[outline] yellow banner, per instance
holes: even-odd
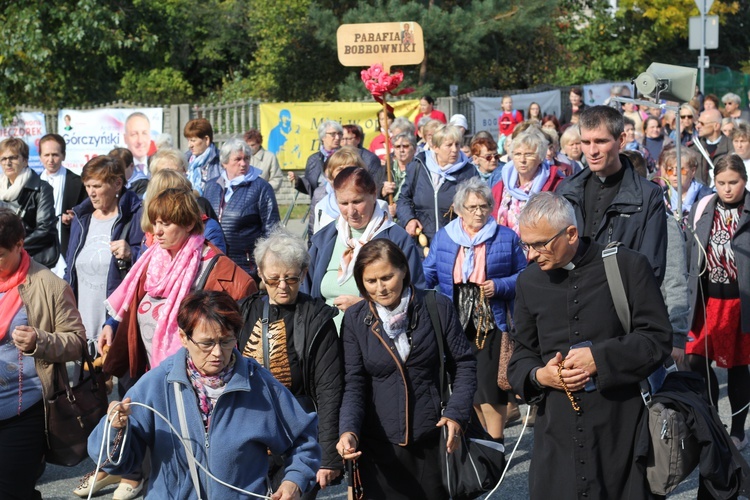
[[[367,148],[372,140],[380,133],[377,114],[383,106],[374,101],[372,103],[354,102],[269,103],[260,105],[260,127],[264,140],[264,148],[277,155],[280,166],[283,170],[304,170],[308,156],[320,150],[320,143],[317,127],[326,120],[335,120],[342,124],[358,124],[363,128],[365,135],[364,147]],[[413,122],[419,111],[419,100],[405,100],[391,102],[396,117],[404,116]]]

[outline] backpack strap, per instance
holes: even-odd
[[[701,198],[698,203],[696,209],[695,216],[693,222],[693,231],[695,231],[697,227],[697,224],[703,212],[714,195],[713,193]]]

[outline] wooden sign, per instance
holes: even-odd
[[[381,63],[385,71],[390,72],[391,65],[418,65],[424,60],[424,45],[422,27],[416,22],[393,22],[386,23],[345,24],[340,26],[337,33],[338,58],[343,66],[370,66],[377,63]]]

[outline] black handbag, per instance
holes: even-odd
[[[440,462],[442,483],[451,498],[457,500],[477,498],[495,487],[500,480],[506,463],[503,445],[494,441],[481,425],[478,418],[472,408],[469,424],[460,437],[462,445],[450,455],[446,450],[448,434],[447,425],[441,429],[440,450]],[[441,402],[444,409],[450,396],[450,377],[445,368],[445,342],[437,311],[437,306],[434,289],[426,292],[425,302],[437,339],[440,361],[440,386]]]
[[[55,363],[54,368],[53,392],[48,400],[48,449],[45,456],[46,463],[64,466],[75,466],[88,457],[87,450],[88,436],[106,413],[108,405],[106,382],[107,377],[100,368],[95,368],[84,340],[80,339],[81,343],[82,361],[77,384],[71,387],[65,363]]]

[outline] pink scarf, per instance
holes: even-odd
[[[205,240],[202,234],[190,236],[172,260],[168,251],[156,245],[149,248],[131,269],[121,284],[105,302],[109,313],[118,321],[123,320],[138,289],[138,285],[142,274],[146,271],[145,290],[150,296],[168,299],[162,308],[161,317],[153,337],[151,368],[156,367],[167,357],[175,353],[181,346],[178,333],[177,316],[180,304],[185,296],[189,293],[200,267],[202,253]]]
[[[6,280],[0,283],[0,291],[5,293],[0,300],[0,341],[4,338],[17,312],[19,311],[23,304],[18,290],[18,286],[23,283],[26,279],[30,265],[30,257],[24,248],[21,252],[21,258],[19,266],[15,272]]]

